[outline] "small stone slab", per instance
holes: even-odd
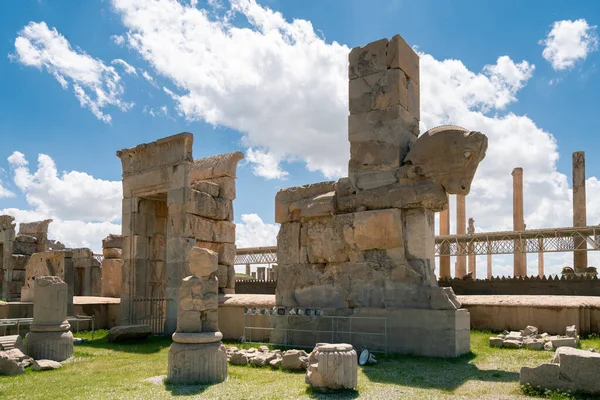
[[[32,369],[34,371],[41,371],[58,369],[62,367],[62,365],[58,362],[51,360],[36,360],[33,362]]]
[[[144,340],[153,333],[149,325],[124,325],[122,326],[116,326],[111,328],[107,336],[107,341],[112,342],[137,341]]]
[[[218,342],[222,340],[223,336],[221,332],[209,332],[189,333],[175,332],[172,336],[173,341],[179,343],[211,343]]]

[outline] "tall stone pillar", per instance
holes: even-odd
[[[523,169],[519,167],[514,169],[512,173],[513,179],[513,231],[525,231],[523,196]],[[524,251],[524,241],[517,239],[515,240],[514,263],[514,276],[527,276],[526,254]]]
[[[491,279],[493,275],[492,264],[492,247],[491,243],[488,242],[487,247],[487,279]]]
[[[245,274],[247,275],[251,275],[251,268],[250,264],[246,264],[245,269]]]
[[[260,280],[265,280],[265,267],[257,267],[257,279]]]
[[[439,259],[440,273],[439,272],[440,278],[449,278],[451,275],[450,262],[450,258],[448,246],[442,246]],[[440,212],[439,217],[439,232],[440,236],[448,236],[450,233],[450,215],[449,208],[448,208]],[[450,196],[446,193],[447,198]]]
[[[469,255],[468,256],[468,273],[470,273],[473,279],[476,279],[476,258],[474,245],[471,243],[469,243],[468,250]],[[469,218],[468,234],[471,235],[475,233],[474,222],[474,218]]]
[[[221,341],[223,336],[218,327],[218,253],[204,248],[194,247],[189,252],[188,264],[191,275],[183,279],[179,291],[177,330],[172,336],[174,343],[169,347],[168,364],[168,382],[180,384],[198,384],[223,382],[227,377],[227,357],[225,349]]]
[[[542,238],[538,238],[538,246],[539,250],[538,255],[538,276],[543,278],[544,274],[544,251],[543,253],[544,247],[544,243]]]
[[[38,276],[35,280],[33,322],[25,339],[25,353],[35,359],[47,359],[61,362],[73,356],[73,338],[67,318],[68,300],[68,285],[63,280],[56,276]]]
[[[466,235],[466,197],[461,195],[457,195],[456,198],[457,215],[456,226],[457,224],[456,231],[457,235]],[[466,255],[459,255],[457,257],[455,275],[456,278],[463,278],[466,274],[466,263],[467,259]]]
[[[586,197],[585,174],[585,153],[581,151],[573,153],[572,157],[573,191],[573,227],[581,227],[587,225],[586,216]],[[573,258],[573,266],[576,273],[584,273],[587,268],[587,251],[574,251]],[[574,249],[583,249],[587,248],[587,242],[582,238],[574,238]]]

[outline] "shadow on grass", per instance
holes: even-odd
[[[204,392],[207,388],[211,386],[211,384],[196,385],[192,385],[176,384],[165,382],[165,389],[170,392],[174,396],[181,396],[198,395]]]
[[[428,389],[436,389],[444,391],[453,391],[467,381],[508,382],[519,382],[519,373],[499,370],[481,370],[475,365],[469,362],[477,356],[471,352],[460,357],[450,359],[446,359],[412,356],[392,356],[379,360],[377,364],[362,367],[362,371],[370,381],[380,383],[391,383],[404,386]]]
[[[310,398],[321,399],[355,399],[361,397],[358,391],[349,389],[345,390],[325,391],[315,390],[310,387],[306,388],[306,393]]]
[[[111,343],[104,337],[88,341],[75,346],[75,350],[85,352],[85,348],[99,348],[132,353],[143,354],[150,354],[158,352],[163,349],[170,346],[172,342],[171,337],[161,336],[151,336],[144,340],[138,341],[128,341],[116,343]]]

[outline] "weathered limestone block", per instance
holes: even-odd
[[[220,188],[218,184],[214,183],[205,180],[201,180],[199,181],[193,181],[190,186],[193,189],[198,191],[207,193],[208,194],[213,197],[218,197]]]
[[[189,265],[189,273],[198,277],[207,277],[218,271],[218,254],[215,252],[206,248],[194,247],[190,250],[188,259]]]
[[[398,182],[397,169],[386,171],[377,171],[373,172],[369,171],[352,171],[350,174],[354,182],[355,187],[360,190],[369,190],[384,186],[392,185]]]
[[[448,125],[431,129],[419,137],[403,162],[417,167],[418,175],[441,185],[447,193],[465,195],[469,193],[472,180],[479,164],[483,159],[487,150],[488,141],[486,136],[479,132],[467,130],[461,127]]]
[[[318,195],[314,197],[300,200],[292,203],[289,207],[289,211],[292,220],[296,221],[302,219],[330,216],[335,213],[335,190],[327,193]]]
[[[207,218],[217,220],[232,220],[232,212],[233,214],[232,203],[230,200],[223,198],[213,198],[210,194],[191,189],[189,192],[190,196],[189,200],[186,204],[186,212]]]
[[[106,259],[121,259],[123,258],[122,249],[120,248],[103,248],[103,257]]]
[[[218,281],[218,287],[219,289],[224,288],[226,288],[228,283],[228,266],[226,265],[219,264],[218,267],[217,277]]]
[[[281,190],[276,194],[275,203],[275,222],[282,223],[293,221],[294,217],[290,212],[290,206],[295,202],[305,199],[310,199],[334,191],[336,182],[331,181],[289,188]]]
[[[351,174],[357,171],[390,171],[401,166],[400,154],[401,150],[399,146],[386,143],[372,142],[351,142],[350,147],[349,173]]]
[[[204,331],[202,321],[206,319],[206,311],[218,309],[218,285],[215,277],[198,277],[192,275],[183,279],[180,290],[177,324],[177,332],[186,333],[199,333]]]
[[[309,356],[306,378],[306,382],[314,389],[353,389],[357,386],[358,365],[356,352],[350,344],[338,344],[318,343]]]
[[[21,336],[19,335],[10,335],[6,336],[0,336],[0,350],[5,351],[15,348],[22,350],[23,350],[23,341]]]
[[[408,260],[419,259],[433,261],[435,256],[434,213],[424,208],[423,208],[421,209],[411,209],[403,210],[403,219],[404,243],[406,251],[406,256]]]
[[[308,364],[308,354],[303,350],[288,350],[282,353],[282,361],[281,366],[283,370],[302,370],[307,368]]]
[[[347,242],[361,250],[382,249],[391,249],[404,246],[402,227],[402,215],[400,210],[396,209],[389,209],[385,210],[379,210],[353,213],[353,226],[345,229],[344,234]]]
[[[365,208],[371,210],[393,208],[424,208],[429,210],[435,212],[447,209],[448,203],[446,194],[442,186],[432,182],[420,182],[411,185],[395,184],[377,188],[370,190],[364,190],[360,191],[355,194],[344,195],[338,194],[336,204],[337,212],[344,213],[355,212],[361,208]]]
[[[107,336],[107,340],[110,342],[116,342],[133,341],[144,340],[148,338],[152,333],[150,326],[146,325],[122,325],[111,328]]]
[[[34,301],[35,281],[39,276],[56,276],[63,280],[67,284],[69,289],[68,294],[68,311],[71,311],[73,300],[72,301],[74,286],[73,253],[70,251],[46,251],[48,252],[36,253],[27,260],[26,273],[26,278],[21,291],[21,301]]]
[[[170,383],[180,384],[209,383],[217,383],[226,380],[227,376],[227,357],[225,348],[221,342],[201,344],[184,344],[176,342],[170,345],[168,362],[169,366],[167,381]]]
[[[91,277],[90,275],[91,281],[90,286],[91,292],[91,296],[102,296],[102,275],[101,264],[97,260],[93,259],[93,264],[91,268]]]
[[[388,66],[387,55],[388,39],[382,39],[363,46],[353,48],[349,54],[349,79],[354,79],[387,70]]]
[[[384,71],[349,81],[349,109],[351,114],[363,113],[373,110],[379,110],[394,106],[402,106],[407,109],[408,100],[407,81],[405,74],[400,69],[389,69]]]
[[[124,261],[121,259],[104,259],[102,262],[102,296],[107,297],[120,297],[121,295],[122,270]]]
[[[15,375],[20,374],[25,372],[24,368],[32,364],[34,359],[24,354],[20,349],[12,349],[5,351],[0,351],[0,375]]]
[[[600,394],[600,382],[597,378],[597,371],[600,370],[600,354],[594,352],[566,347],[562,347],[557,350],[552,359],[552,363],[546,363],[534,368],[522,367],[520,371],[520,381],[521,385],[528,384],[535,388],[550,389],[567,390],[596,395]]]
[[[19,223],[19,233],[35,237],[36,239],[36,252],[43,252],[48,250],[47,243],[48,228],[49,224],[54,220],[48,218],[47,220],[31,222],[29,223]]]
[[[13,268],[13,272],[15,270],[25,270],[27,265],[27,263],[30,257],[28,256],[23,255],[11,254],[11,263]]]
[[[373,141],[382,142],[405,148],[408,144],[411,136],[419,137],[419,121],[404,108],[401,106],[393,106],[388,108],[363,113],[353,114],[348,116],[348,137],[350,142],[369,142]],[[400,155],[402,161],[404,157]],[[405,156],[408,151],[406,148]]]
[[[419,81],[419,58],[418,56],[399,34],[397,34],[390,39],[387,49],[386,57],[387,59],[387,67],[393,69],[401,69],[406,74],[409,79],[415,81],[418,85]]]
[[[223,176],[225,177],[221,177],[209,179],[206,181],[219,185],[219,190],[218,197],[225,198],[229,200],[235,200],[236,196],[235,178],[227,176]]]
[[[15,239],[12,250],[13,254],[17,254],[30,256],[36,252],[37,244],[37,239],[33,236],[26,235],[22,234],[18,234]]]
[[[218,254],[218,263],[225,265],[234,265],[235,260],[236,248],[235,244],[231,243],[217,243],[211,242],[197,241],[196,244],[197,247],[209,249]]]
[[[306,244],[308,260],[311,263],[340,262],[348,261],[350,248],[347,240],[345,237],[345,227],[350,228],[353,218],[352,214],[344,214],[325,219],[314,219],[306,222]],[[300,240],[304,240],[303,236]]]
[[[58,362],[51,360],[35,360],[32,365],[32,370],[35,371],[41,371],[59,369],[63,366]]]
[[[194,181],[226,177],[236,178],[236,173],[237,163],[245,157],[242,152],[235,152],[217,155],[200,159],[194,161],[189,173],[189,177],[190,181]]]
[[[282,264],[292,264],[308,262],[306,244],[307,243],[301,244],[301,223],[297,222],[289,222],[281,225],[277,238],[277,252],[278,262]]]

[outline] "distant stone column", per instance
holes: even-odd
[[[447,278],[451,276],[450,259],[449,250],[447,245],[445,245],[441,248],[439,260],[440,270],[440,278]],[[439,215],[439,236],[448,236],[450,233],[450,211],[448,206],[448,209],[441,211]],[[446,194],[448,200],[449,196],[450,195]]]
[[[272,270],[270,267],[266,269],[266,280],[272,280]]]
[[[246,264],[245,269],[245,274],[247,275],[251,275],[251,268],[250,264]]]
[[[457,224],[456,231],[457,235],[466,235],[466,197],[461,195],[456,196],[457,217],[456,224]],[[466,274],[466,263],[467,259],[466,255],[458,255],[457,257],[455,275],[456,278],[463,278]]]
[[[585,174],[585,153],[581,151],[573,153],[572,157],[573,191],[573,227],[581,227],[587,225],[586,216],[586,197]],[[574,251],[573,258],[573,265],[575,273],[584,273],[588,267],[587,251]],[[574,240],[574,249],[587,249],[587,242],[582,238],[575,237]]]
[[[122,251],[123,243],[122,236],[120,235],[111,234],[102,240],[103,254],[103,258],[101,270],[102,278],[102,297],[120,297],[121,293],[121,284],[123,280],[122,274],[123,262],[123,255]]]
[[[542,238],[538,238],[538,246],[539,250],[538,255],[538,276],[543,278],[544,274],[544,251],[543,253],[544,247],[544,243]]]
[[[473,243],[469,243],[468,248],[468,273],[470,273],[473,279],[476,279],[476,260],[475,249]],[[474,218],[469,218],[468,234],[471,235],[475,233],[474,222]]]
[[[523,193],[523,169],[519,167],[514,169],[512,173],[513,179],[513,231],[525,231],[524,216]],[[521,240],[517,239],[515,240],[514,261],[514,276],[527,276],[526,254],[524,251],[524,244]]]
[[[491,279],[493,275],[492,264],[492,245],[489,241],[488,243],[487,246],[487,279]]]
[[[168,382],[182,384],[198,384],[223,382],[227,377],[227,358],[225,348],[221,341],[223,336],[218,327],[218,253],[204,248],[194,247],[190,250],[189,263],[189,270],[192,275],[184,278],[180,288],[176,331],[172,336],[174,343],[169,347],[168,364]]]
[[[35,359],[47,359],[59,362],[63,361],[73,356],[73,338],[67,318],[68,298],[68,286],[63,280],[56,276],[40,276],[35,279],[33,322],[25,338],[25,353]]]
[[[277,280],[277,274],[278,266],[279,265],[276,264],[272,265],[272,278],[273,280]]]
[[[257,267],[257,279],[260,280],[265,280],[265,267]]]

